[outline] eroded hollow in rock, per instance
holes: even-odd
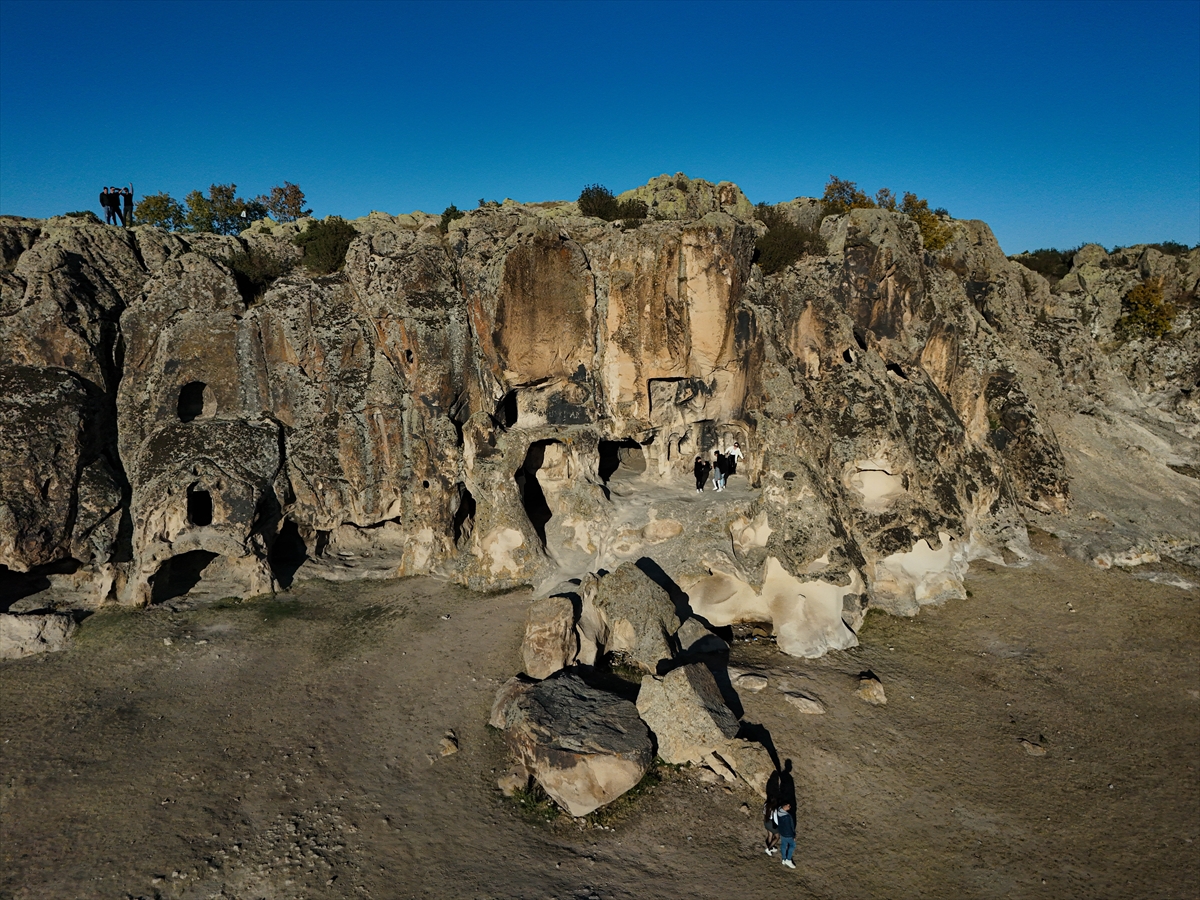
[[[453,539],[456,547],[464,540],[469,540],[473,530],[476,508],[476,502],[470,492],[462,482],[457,485],[458,491],[458,502],[453,518]]]
[[[559,441],[545,440],[531,443],[521,467],[515,472],[515,477],[526,514],[544,547],[546,542],[545,526],[553,516],[536,473],[543,467],[546,456],[546,450],[549,445],[560,445]]]
[[[151,604],[158,604],[175,598],[184,596],[200,582],[204,570],[219,554],[202,550],[194,550],[165,560],[150,580],[151,586]]]
[[[647,463],[642,446],[635,440],[629,438],[619,441],[599,441],[599,462],[598,473],[602,481],[606,483],[617,474],[640,475],[646,471]]]
[[[497,404],[494,418],[505,428],[511,428],[517,424],[519,411],[518,407],[517,392],[513,390],[507,393]]]
[[[205,414],[205,405],[207,386],[202,382],[190,382],[182,387],[180,391],[177,410],[180,421],[189,422]]]
[[[289,588],[293,582],[296,572],[308,558],[308,549],[296,523],[290,519],[286,519],[268,554],[268,561],[275,579],[282,588]]]
[[[189,523],[195,526],[206,526],[211,524],[213,519],[213,504],[211,495],[207,490],[198,489],[194,484],[188,487],[187,496],[187,510]]]

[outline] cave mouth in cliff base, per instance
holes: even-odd
[[[202,382],[195,381],[184,385],[180,390],[177,409],[178,415],[181,422],[189,422],[205,414],[205,396],[208,386]]]
[[[553,516],[536,474],[543,466],[547,445],[561,443],[554,440],[542,440],[530,445],[524,462],[515,475],[523,507],[544,548],[546,544],[545,526]]]
[[[463,483],[459,483],[457,487],[458,491],[458,504],[453,517],[453,542],[458,547],[464,539],[469,540],[473,530],[476,510],[476,502],[470,492]]]
[[[286,518],[271,548],[267,559],[275,579],[282,588],[288,588],[292,585],[296,571],[309,559],[307,545],[300,533],[296,522]]]
[[[206,526],[211,524],[213,519],[213,504],[211,495],[208,491],[199,489],[193,484],[187,489],[187,510],[189,523],[195,526]]]
[[[517,391],[511,390],[500,399],[497,404],[494,418],[506,429],[514,427],[517,423],[519,414]]]
[[[647,464],[644,452],[641,445],[630,437],[619,441],[607,441],[603,440],[599,442],[599,463],[598,474],[605,484],[616,475],[640,475],[646,471]]]
[[[165,560],[150,580],[151,588],[150,604],[160,604],[169,600],[187,595],[200,581],[204,570],[219,554],[202,550],[193,550]]]

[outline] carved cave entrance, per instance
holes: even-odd
[[[275,579],[282,588],[289,588],[293,582],[296,572],[308,558],[308,549],[296,523],[290,519],[286,519],[268,553],[268,563]]]
[[[515,476],[523,507],[543,546],[546,545],[546,525],[552,517],[552,513],[536,474],[546,464],[547,448],[554,447],[556,451],[553,456],[562,457],[562,442],[553,440],[544,440],[531,443],[523,464],[516,472]]]
[[[211,495],[207,490],[198,489],[195,483],[187,489],[187,510],[189,523],[195,526],[209,526],[213,520],[213,504]]]
[[[208,551],[194,550],[165,560],[150,580],[151,588],[150,604],[159,604],[171,599],[185,596],[200,582],[204,569],[219,555]]]
[[[458,492],[457,505],[453,518],[453,539],[456,546],[460,546],[464,540],[469,540],[473,531],[476,509],[476,502],[470,492],[462,482],[457,485]]]
[[[599,460],[598,475],[606,485],[611,478],[620,475],[627,475],[631,476],[643,474],[648,466],[642,446],[636,441],[630,438],[618,441],[599,441]]]
[[[190,422],[202,416],[211,416],[214,411],[211,407],[213,403],[210,392],[205,383],[196,381],[185,384],[180,390],[177,407],[178,416],[181,422]]]

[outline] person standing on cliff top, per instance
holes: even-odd
[[[121,199],[123,203],[122,224],[128,227],[132,224],[133,218],[133,194],[132,185],[131,183],[121,191]]]
[[[114,215],[113,208],[109,191],[109,187],[105,186],[100,193],[100,203],[104,212],[105,220],[105,224],[114,224]]]

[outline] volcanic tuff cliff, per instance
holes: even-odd
[[[1198,564],[1200,361],[1194,316],[1200,251],[1173,258],[1153,248],[1082,248],[1069,275],[1056,285],[1005,257],[984,222],[953,221],[954,242],[935,255],[924,250],[918,227],[903,214],[870,208],[821,219],[815,200],[781,205],[794,222],[819,226],[829,250],[766,278],[754,263],[755,241],[764,229],[737,186],[663,177],[631,193],[651,204],[652,218],[635,229],[580,216],[574,203],[496,206],[472,211],[441,234],[436,216],[372,214],[360,221],[342,273],[315,278],[298,267],[253,301],[222,259],[250,246],[293,257],[296,225],[256,226],[237,238],[118,229],[67,218],[0,221],[0,591],[73,605],[158,602],[189,588],[250,595],[286,586],[295,573],[342,579],[441,573],[480,590],[530,583],[540,591],[648,556],[711,623],[772,620],[784,648],[806,656],[850,645],[867,606],[911,615],[921,604],[963,595],[962,574],[973,555],[1016,562],[1027,556],[1026,523],[1058,532],[1075,552],[1109,565],[1174,558]],[[1124,292],[1151,278],[1181,310],[1167,339],[1117,345],[1112,334]],[[726,494],[695,494],[692,462],[737,440],[746,454]]]

